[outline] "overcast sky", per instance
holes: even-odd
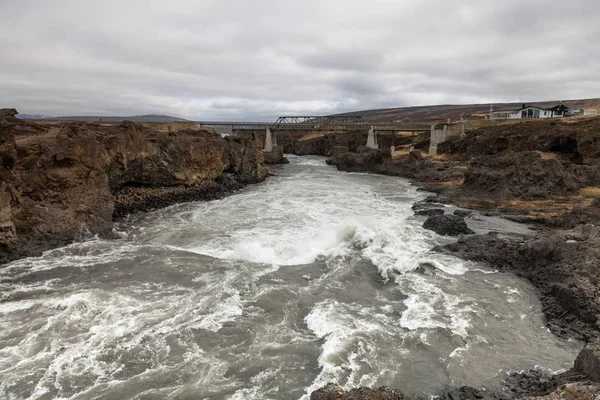
[[[280,115],[317,115],[356,110],[413,105],[479,103],[600,97],[600,1],[596,0],[455,0],[187,0],[0,0],[0,107],[15,107],[22,113],[40,113],[50,115],[124,115],[161,113],[199,120],[272,120]]]

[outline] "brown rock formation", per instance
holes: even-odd
[[[129,212],[151,209],[178,202],[218,197],[245,184],[262,181],[268,171],[264,163],[260,141],[253,138],[221,138],[207,131],[183,131],[175,133],[164,133],[130,122],[114,125],[68,123],[61,126],[33,124],[0,120],[0,156],[2,160],[0,190],[0,263],[68,243],[83,233],[104,234],[112,229],[113,216],[122,216]]]
[[[600,164],[590,165],[581,165],[566,161],[551,159],[543,159],[539,153],[529,151],[519,152],[507,151],[495,155],[475,157],[469,164],[469,168],[465,173],[464,183],[457,191],[457,196],[475,199],[488,199],[494,201],[501,201],[516,198],[526,200],[544,199],[552,196],[569,195],[576,195],[579,189],[583,187],[600,185]]]

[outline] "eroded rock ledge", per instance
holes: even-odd
[[[42,251],[71,242],[83,233],[106,235],[111,232],[114,218],[133,212],[162,207],[176,202],[218,198],[247,184],[262,181],[268,172],[264,162],[261,142],[256,138],[222,138],[212,132],[191,126],[175,131],[158,129],[129,122],[116,125],[95,123],[33,123],[14,119],[14,109],[0,114],[0,234],[0,264],[20,257],[38,254]]]
[[[387,150],[373,150],[359,146],[352,151],[333,152],[327,163],[343,171],[359,171],[413,178],[421,185],[437,194],[432,201],[477,209],[484,213],[504,216],[514,221],[534,224],[542,229],[564,229],[540,232],[533,236],[491,233],[486,235],[463,236],[455,243],[433,249],[467,259],[486,263],[493,268],[512,272],[529,280],[538,289],[548,326],[555,334],[588,342],[571,370],[559,375],[547,376],[536,371],[514,374],[505,383],[505,390],[501,393],[485,393],[472,388],[453,389],[439,395],[443,399],[559,399],[598,400],[600,394],[600,236],[600,117],[576,121],[534,121],[473,130],[438,147],[439,157],[424,156],[419,150],[397,155]],[[416,208],[423,214],[437,214],[431,207]]]

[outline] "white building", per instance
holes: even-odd
[[[600,110],[596,109],[585,109],[579,108],[577,109],[573,109],[570,111],[570,115],[575,115],[573,116],[582,115],[600,115]]]
[[[529,105],[525,104],[500,108],[500,109],[493,111],[491,115],[491,119],[518,119],[541,118],[549,118],[564,117],[569,110],[569,108],[561,103],[552,105],[538,104],[531,104]]]

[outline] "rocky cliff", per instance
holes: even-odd
[[[548,327],[556,334],[589,342],[570,372],[550,377],[535,371],[515,375],[512,382],[505,382],[507,392],[484,395],[469,387],[440,397],[456,399],[509,398],[564,399],[596,399],[600,389],[600,352],[597,340],[600,336],[600,252],[600,196],[600,118],[589,118],[578,121],[528,121],[515,124],[475,129],[438,146],[438,156],[423,156],[418,151],[393,156],[389,150],[374,150],[363,148],[335,153],[327,161],[343,171],[363,171],[411,178],[438,194],[423,200],[424,207],[435,201],[478,209],[483,213],[501,214],[512,220],[534,223],[546,228],[566,228],[570,230],[543,231],[534,235],[490,234],[461,237],[457,242],[433,249],[465,259],[489,264],[494,269],[512,272],[527,279],[538,289]],[[435,209],[426,206],[423,211],[434,213]],[[468,217],[473,211],[460,210]]]
[[[255,138],[222,138],[209,131],[192,130],[164,133],[130,122],[125,122],[118,125],[74,123],[41,125],[15,120],[5,113],[0,120],[0,263],[68,243],[85,234],[107,234],[112,230],[113,218],[132,212],[164,206],[175,202],[214,198],[247,184],[263,181],[268,171],[264,163],[261,142]]]

